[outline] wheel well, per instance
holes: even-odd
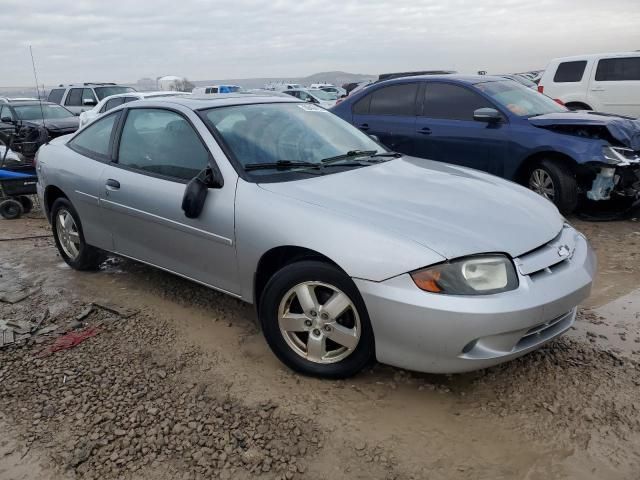
[[[526,185],[528,180],[528,176],[536,165],[537,165],[543,160],[550,160],[556,162],[565,164],[567,166],[575,173],[576,162],[570,157],[564,154],[552,151],[547,151],[545,152],[538,152],[525,159],[525,160],[519,168],[516,177],[517,182],[523,185]]]
[[[567,108],[576,107],[576,109],[585,110],[592,110],[592,108],[587,104],[583,102],[576,101],[574,102],[567,102],[565,105]]]
[[[322,254],[313,250],[296,246],[279,246],[268,251],[263,255],[258,263],[254,278],[254,306],[258,309],[261,296],[268,281],[275,273],[287,265],[297,262],[303,259],[307,260],[312,259],[327,263],[340,268],[334,261]]]
[[[45,212],[48,218],[50,216],[51,208],[54,202],[59,198],[68,198],[64,193],[64,192],[57,187],[53,186],[47,186],[44,193]]]

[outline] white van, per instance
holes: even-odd
[[[554,59],[549,63],[540,80],[538,90],[546,95],[562,101],[570,109],[595,111],[640,117],[640,51],[618,53],[586,55]]]
[[[201,94],[206,94],[229,93],[234,93],[240,91],[242,87],[235,85],[211,85],[213,86],[198,87],[194,88],[191,93],[196,95]]]

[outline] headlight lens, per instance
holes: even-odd
[[[481,255],[456,260],[419,270],[411,273],[411,277],[419,288],[428,292],[455,295],[484,295],[498,293],[513,290],[518,287],[518,279],[512,262],[505,255]]]

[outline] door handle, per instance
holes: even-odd
[[[359,125],[358,128],[364,131],[369,130],[370,126],[366,123]]]
[[[425,135],[430,135],[432,132],[430,128],[428,127],[423,127],[417,131],[417,133]]]
[[[116,180],[112,179],[108,179],[105,184],[107,190],[116,190],[120,189],[120,183]]]
[[[601,92],[605,91],[605,89],[600,87],[598,88],[592,88],[591,91],[597,92]]]

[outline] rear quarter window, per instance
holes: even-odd
[[[595,79],[597,81],[629,81],[640,80],[640,57],[629,57],[625,58],[617,58],[603,59],[599,60],[596,72]]]
[[[580,82],[583,77],[587,62],[588,61],[573,61],[569,62],[564,62],[559,64],[553,79],[554,83],[559,83]]]
[[[65,89],[55,89],[51,90],[47,99],[47,101],[59,104],[61,103],[64,93]]]

